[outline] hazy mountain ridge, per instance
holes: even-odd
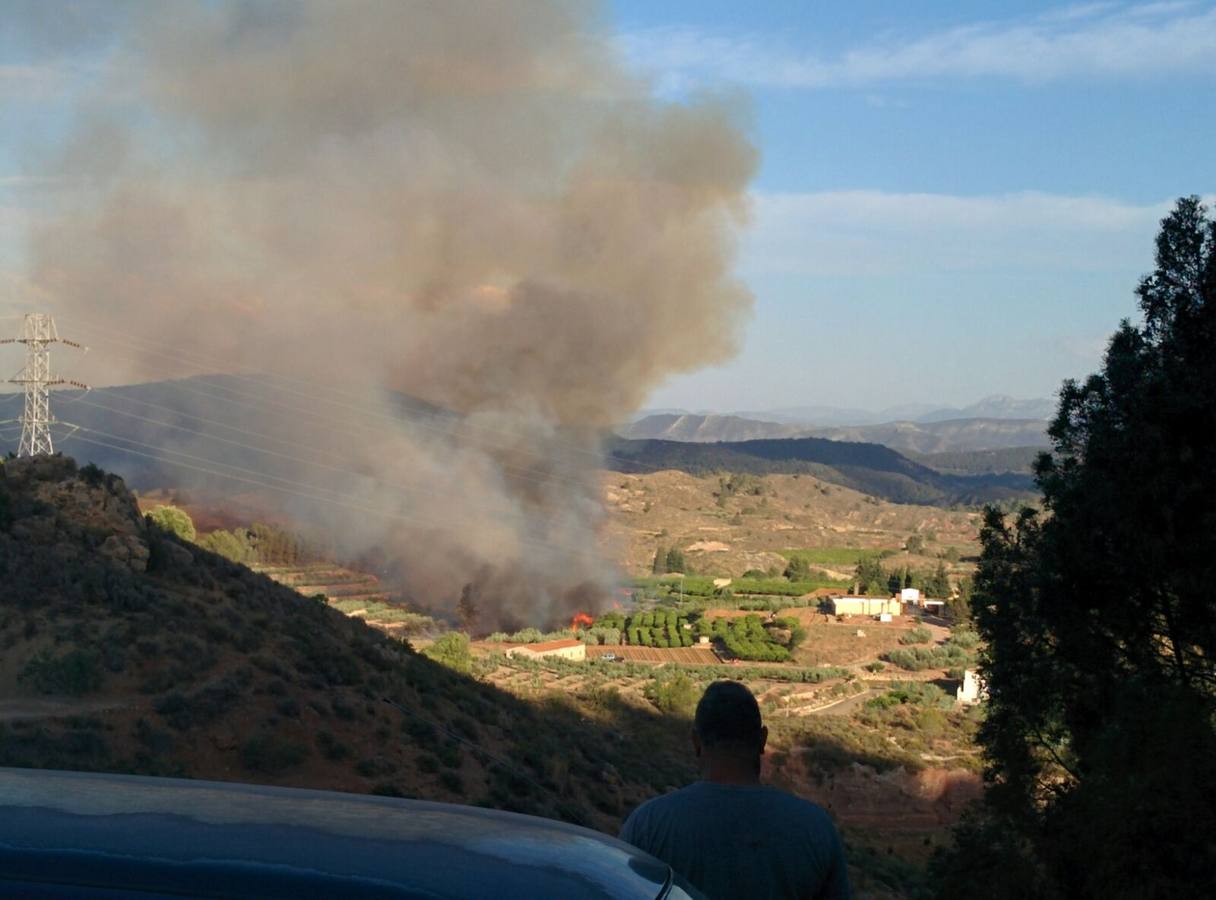
[[[1055,416],[1058,401],[1053,398],[1020,399],[1001,394],[993,394],[967,406],[957,407],[928,403],[901,404],[876,411],[858,408],[817,405],[724,411],[657,408],[640,410],[633,421],[637,422],[656,415],[723,417],[735,417],[769,423],[807,427],[840,427],[887,424],[897,422],[930,423],[953,419],[1031,419],[1048,420]]]
[[[995,450],[1015,447],[1048,446],[1045,421],[1033,419],[984,418],[954,419],[925,422],[902,421],[871,425],[820,427],[759,420],[730,415],[651,415],[618,429],[619,435],[631,439],[648,439],[711,443],[766,439],[813,437],[842,441],[881,444],[898,451],[922,454]]]

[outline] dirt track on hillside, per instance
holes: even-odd
[[[85,715],[111,709],[124,708],[132,704],[130,698],[114,698],[92,701],[20,698],[16,699],[0,700],[0,721],[12,721],[26,719],[58,718]]]

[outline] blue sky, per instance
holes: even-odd
[[[754,183],[751,226],[741,238],[738,270],[757,300],[737,358],[667,383],[648,405],[723,410],[818,404],[878,408],[914,402],[965,404],[991,393],[1049,396],[1064,378],[1082,376],[1099,365],[1103,342],[1122,317],[1135,315],[1133,288],[1150,266],[1156,224],[1179,194],[1216,195],[1216,2],[1054,4],[849,3],[611,0],[602,13],[630,64],[672,102],[701,91],[728,91],[748,106],[761,165]],[[66,129],[73,85],[86,84],[99,53],[86,26],[75,32],[56,20],[52,48],[15,44],[0,27],[0,315],[23,307],[20,238],[38,210],[38,187],[23,164]]]
[[[739,268],[756,295],[755,314],[740,356],[719,368],[676,379],[652,397],[652,405],[723,409],[821,403],[875,408],[917,401],[968,403],[989,392],[1041,397],[1099,365],[1104,340],[1122,317],[1135,315],[1133,288],[1150,266],[1156,224],[1178,195],[1216,193],[1216,6],[1209,3],[1059,4],[642,2],[615,0],[610,13],[628,55],[672,99],[705,89],[740,91],[749,99],[762,163],[754,188],[753,225],[743,242]]]

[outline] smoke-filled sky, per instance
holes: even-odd
[[[1050,394],[1062,378],[1090,372],[1118,318],[1135,313],[1131,289],[1150,264],[1155,224],[1177,195],[1215,193],[1210,164],[1216,144],[1210,87],[1216,74],[1216,8],[1209,2],[1067,4],[1013,0],[978,8],[949,3],[892,4],[883,2],[741,4],[722,0],[611,0],[587,15],[570,14],[587,35],[622,49],[628,74],[648,79],[659,96],[682,100],[708,88],[744,94],[753,116],[747,133],[762,153],[752,190],[752,224],[743,236],[738,270],[757,300],[738,355],[718,354],[715,366],[670,379],[645,404],[726,410],[813,404],[882,407],[915,402],[965,404],[993,391],[1025,396]],[[110,23],[142,5],[78,0],[51,4],[9,0],[0,37],[0,315],[28,306],[22,239],[55,185],[37,161],[65,145],[73,102],[96,88],[113,46]],[[95,107],[131,99],[122,94],[89,98]],[[248,18],[275,22],[267,3]]]
[[[551,624],[606,601],[613,579],[599,552],[595,430],[625,418],[668,378],[734,355],[754,298],[733,270],[758,152],[747,136],[747,102],[729,91],[666,99],[633,75],[594,6],[551,0],[234,2],[69,4],[67,17],[38,3],[18,4],[5,34],[30,60],[84,60],[52,104],[54,118],[20,150],[25,175],[45,186],[23,231],[21,283],[71,336],[96,348],[72,373],[98,384],[151,380],[200,371],[266,371],[293,379],[296,406],[332,412],[330,427],[289,408],[268,420],[264,405],[241,420],[243,443],[291,439],[292,454],[266,455],[257,477],[277,480],[291,512],[341,542],[345,554],[368,556],[424,603],[449,608],[463,591],[477,596],[485,627]],[[421,398],[465,415],[444,430],[395,423],[385,389]],[[213,471],[225,463],[213,442],[178,433],[172,450]],[[299,384],[325,384],[317,401]]]

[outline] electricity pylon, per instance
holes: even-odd
[[[0,340],[0,344],[21,343],[26,345],[26,367],[9,379],[10,383],[24,385],[24,410],[19,420],[22,425],[22,433],[17,456],[51,455],[54,451],[50,426],[57,423],[50,411],[50,388],[67,385],[89,390],[88,385],[51,375],[49,346],[54,343],[62,343],[78,349],[85,349],[80,343],[59,338],[52,315],[35,313],[25,315],[23,332],[20,338]]]

